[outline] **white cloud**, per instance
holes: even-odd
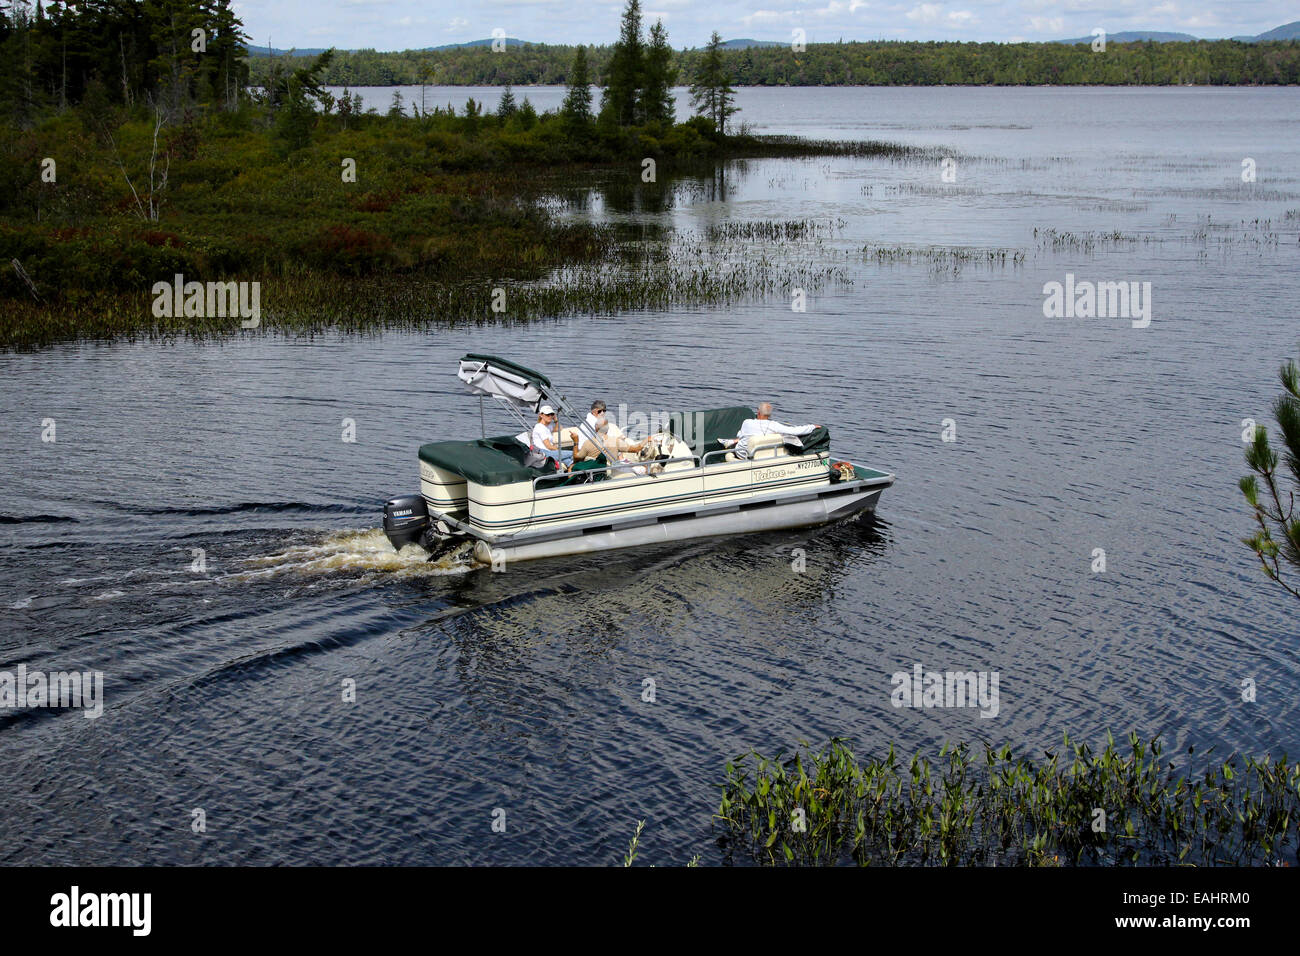
[[[739,19],[746,25],[791,23],[802,16],[802,12],[790,10],[783,11],[769,10],[758,10]]]
[[[942,15],[942,8],[936,4],[924,3],[914,8],[906,14],[907,19],[917,22],[929,24],[938,22]]]
[[[966,27],[978,21],[976,15],[968,10],[948,11],[938,4],[922,3],[914,8],[906,14],[907,19],[926,25],[943,24],[950,27]]]
[[[841,0],[831,0],[828,6],[812,10],[814,16],[822,17],[835,16],[847,13],[852,14],[869,5],[863,0],[849,0],[849,2],[841,2]]]

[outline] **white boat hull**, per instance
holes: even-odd
[[[751,533],[821,525],[863,512],[872,512],[885,486],[864,485],[834,496],[818,496],[785,502],[775,501],[760,507],[709,514],[684,515],[610,530],[578,530],[574,534],[535,541],[522,540],[491,542],[484,539],[476,540],[474,548],[475,561],[497,565],[509,562],[634,547],[720,535]]]

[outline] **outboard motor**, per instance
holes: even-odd
[[[417,494],[398,497],[387,501],[384,507],[383,525],[386,536],[395,549],[399,550],[404,546],[411,543],[420,543],[425,531],[429,528],[430,520],[426,502],[422,495]]]

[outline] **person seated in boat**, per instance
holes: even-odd
[[[556,412],[549,404],[541,406],[538,412],[538,420],[533,428],[531,436],[531,448],[556,461],[557,466],[571,466],[574,460],[573,452],[564,450],[555,426],[557,418]]]
[[[749,458],[749,438],[772,434],[795,439],[797,444],[800,436],[808,435],[821,426],[814,424],[791,426],[772,419],[772,405],[767,402],[760,402],[757,408],[755,418],[744,420],[735,440],[722,440],[723,445],[732,449],[737,458]]]
[[[575,431],[581,440],[575,454],[575,460],[579,461],[597,458],[601,453],[602,446],[611,458],[622,458],[624,453],[638,453],[644,446],[646,441],[636,442],[630,441],[622,430],[607,419],[607,407],[604,401],[596,400],[582,423]]]
[[[607,421],[607,407],[605,401],[597,399],[592,404],[588,413],[585,417],[584,421],[578,428],[582,438],[588,442],[592,441],[599,431],[601,425]]]

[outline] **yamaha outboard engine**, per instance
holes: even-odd
[[[385,534],[395,549],[399,550],[404,546],[411,543],[421,543],[421,539],[431,523],[426,502],[421,494],[397,497],[385,503],[383,525]]]

